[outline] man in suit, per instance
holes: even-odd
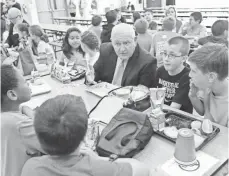
[[[115,85],[122,86],[132,86],[143,85],[149,87],[155,87],[156,84],[155,79],[156,67],[157,63],[156,59],[151,56],[148,52],[139,47],[136,40],[135,32],[132,26],[124,23],[120,23],[113,28],[111,35],[111,43],[105,43],[101,45],[100,52],[100,56],[94,66],[94,70],[88,74],[86,78],[94,72],[94,81],[101,81],[111,83]]]

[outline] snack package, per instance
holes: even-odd
[[[165,94],[166,88],[150,88],[150,101],[152,109],[152,110],[158,108],[159,106],[161,110],[162,110],[164,102],[165,96]]]

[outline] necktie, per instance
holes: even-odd
[[[119,86],[121,86],[122,79],[125,68],[125,64],[124,66],[125,62],[125,61],[123,58],[120,63],[116,69],[115,74],[113,78],[112,84]]]

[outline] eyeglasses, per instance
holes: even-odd
[[[161,54],[163,57],[167,57],[172,60],[176,59],[175,58],[181,57],[183,56],[178,56],[171,54],[166,53],[168,52],[161,52]]]

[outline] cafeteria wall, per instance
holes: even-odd
[[[179,8],[210,8],[225,7],[229,7],[229,1],[227,0],[189,0],[191,1],[187,0],[178,0],[174,1],[176,2],[176,7]]]

